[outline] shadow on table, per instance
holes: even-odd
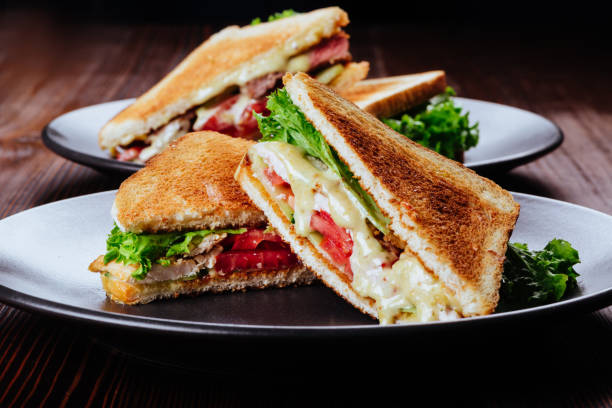
[[[555,195],[557,194],[548,185],[541,181],[536,177],[531,175],[517,172],[516,170],[505,173],[482,173],[482,175],[494,181],[506,190],[545,197],[561,199]]]
[[[198,389],[204,381],[217,390],[225,388],[233,398],[265,405],[275,401],[296,401],[290,406],[307,406],[324,396],[331,406],[390,399],[427,401],[429,406],[444,402],[478,403],[495,401],[524,406],[533,403],[562,404],[587,390],[606,389],[612,378],[608,368],[612,358],[609,346],[612,342],[612,330],[602,330],[601,322],[595,314],[541,319],[525,322],[517,321],[507,325],[483,326],[478,330],[442,331],[435,335],[394,338],[309,341],[267,341],[249,340],[216,342],[164,336],[143,336],[111,331],[89,332],[94,343],[132,361],[131,369],[143,376],[143,381],[151,381],[161,387],[165,381],[182,382],[186,388]]]

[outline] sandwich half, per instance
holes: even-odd
[[[472,123],[469,119],[469,112],[465,112],[452,98],[454,91],[446,85],[445,72],[439,70],[415,74],[363,80],[346,89],[340,91],[341,95],[381,120],[393,129],[418,143],[452,159],[463,162],[465,151],[475,146],[479,139],[478,123]]]
[[[341,29],[349,23],[347,14],[338,7],[330,7],[302,14],[298,13],[274,21],[241,27],[230,26],[213,35],[193,51],[163,79],[105,125],[99,133],[99,145],[119,160],[143,163],[162,150],[175,139],[191,131],[209,130],[218,131],[231,136],[253,139],[258,137],[257,124],[252,112],[265,113],[265,95],[278,85],[283,73],[305,71],[336,89],[343,89],[366,77],[369,66],[367,62],[351,63],[348,35]]]
[[[148,162],[146,166],[123,182],[117,193],[112,210],[115,226],[107,239],[107,252],[92,262],[89,269],[100,274],[102,284],[110,299],[125,304],[147,303],[156,299],[203,292],[217,292],[307,284],[313,281],[314,275],[299,262],[288,246],[268,224],[263,213],[251,204],[248,198],[233,178],[233,174],[241,159],[253,142],[207,131],[187,134],[173,144],[165,151]]]
[[[519,206],[508,192],[453,160],[448,159],[400,135],[372,116],[324,85],[301,73],[295,75],[287,74],[283,79],[285,87],[268,97],[269,117],[259,117],[263,140],[249,148],[235,175],[240,185],[302,261],[325,283],[357,308],[384,323],[439,320],[488,314],[496,308],[506,245],[519,213]]]

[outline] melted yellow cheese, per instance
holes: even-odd
[[[459,310],[459,306],[454,298],[435,277],[427,272],[419,260],[408,252],[400,254],[400,259],[385,273],[385,277],[394,291],[390,296],[378,299],[379,319],[384,323],[393,323],[396,319],[404,321],[425,321],[446,320],[461,317],[455,310]]]
[[[264,175],[262,163],[273,168],[278,175],[290,184],[295,197],[294,216],[296,233],[309,239],[317,245],[317,234],[310,227],[310,218],[314,210],[323,210],[329,213],[336,224],[348,230],[354,242],[350,263],[353,274],[352,288],[362,296],[371,298],[375,300],[380,322],[384,324],[394,323],[398,320],[415,321],[437,320],[459,315],[451,311],[455,305],[450,299],[444,287],[431,274],[427,273],[417,258],[405,252],[391,268],[382,264],[388,265],[397,258],[384,248],[374,236],[366,221],[367,217],[353,194],[339,176],[318,160],[306,155],[303,149],[286,143],[278,142],[265,142],[255,145],[251,150],[255,155],[251,160],[258,165],[253,168],[268,190],[278,201],[278,196],[274,192],[274,188]]]
[[[204,103],[232,86],[241,86],[252,80],[273,72],[289,72],[293,73],[308,70],[310,63],[308,56],[300,53],[311,46],[317,44],[324,38],[332,36],[338,28],[329,26],[323,22],[319,25],[312,27],[309,31],[297,36],[291,41],[286,42],[283,46],[262,54],[238,66],[233,70],[225,72],[213,80],[209,85],[197,91],[196,98],[200,104]]]

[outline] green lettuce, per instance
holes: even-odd
[[[114,261],[126,264],[132,264],[140,266],[131,274],[136,280],[144,279],[155,263],[168,266],[172,261],[168,258],[178,255],[188,254],[195,247],[200,244],[203,238],[213,233],[243,234],[247,229],[204,230],[185,232],[178,232],[155,234],[139,234],[121,231],[116,224],[107,238],[107,251],[104,257],[104,264]]]
[[[501,303],[506,307],[523,307],[534,306],[558,301],[571,290],[577,287],[577,273],[572,266],[580,262],[578,251],[572,247],[570,243],[561,239],[553,239],[541,251],[530,251],[526,244],[512,243],[508,245],[502,278],[502,283],[500,291]]]
[[[263,136],[260,141],[264,142],[271,141],[280,141],[301,147],[305,150],[307,154],[320,160],[341,177],[369,215],[370,222],[383,233],[387,233],[389,220],[385,218],[369,194],[363,189],[346,164],[339,159],[336,152],[330,147],[323,137],[305,117],[298,107],[294,105],[285,89],[279,89],[268,96],[266,108],[271,112],[269,116],[265,117],[259,114],[256,115],[260,130]]]
[[[402,115],[400,119],[388,118],[383,120],[389,127],[414,141],[447,157],[457,160],[461,158],[459,154],[477,145],[479,138],[479,123],[471,125],[469,119],[469,112],[462,113],[462,108],[456,105],[451,97],[456,95],[452,87],[447,87],[445,93],[437,96],[430,101]]]
[[[269,22],[277,20],[299,14],[292,9],[287,9],[281,12],[277,12],[269,16],[267,20]],[[261,18],[257,17],[251,21],[250,25],[257,25],[261,23],[262,22]]]

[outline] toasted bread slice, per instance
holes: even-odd
[[[373,116],[305,74],[288,75],[283,78],[286,89],[294,103],[336,151],[340,159],[347,164],[363,188],[369,193],[383,213],[391,220],[389,226],[395,239],[404,244],[404,250],[415,255],[428,273],[442,283],[460,303],[462,316],[471,316],[491,313],[496,306],[506,245],[519,213],[519,206],[507,191],[456,162],[446,158],[396,133]],[[256,205],[263,210],[271,223],[291,246],[296,254],[327,284],[364,312],[373,315],[372,300],[362,297],[340,278],[339,271],[322,261],[320,252],[305,239],[296,235],[292,225],[277,209],[263,186],[253,174],[248,160],[243,160],[237,174],[239,182]]]
[[[444,92],[446,85],[445,71],[431,71],[422,73],[364,80],[357,83],[345,90],[339,89],[340,95],[351,101],[364,110],[379,118],[386,118],[393,117],[429,100],[434,96]]]
[[[328,85],[339,92],[350,89],[357,83],[367,77],[369,70],[369,63],[364,61],[358,63],[352,62],[348,63],[342,73],[335,78]]]
[[[103,263],[103,256],[99,256],[88,268],[93,272],[99,272],[101,277],[102,285],[110,299],[116,302],[131,305],[148,303],[158,299],[175,298],[181,295],[194,295],[207,292],[214,293],[242,291],[248,289],[262,289],[276,287],[280,288],[289,286],[306,285],[311,284],[316,276],[300,264],[290,268],[279,270],[249,271],[239,271],[224,277],[217,275],[212,276],[208,275],[197,279],[166,281],[150,283],[139,283],[117,278],[112,273],[113,261],[107,265]]]
[[[175,142],[159,155],[152,158],[143,169],[134,174],[122,183],[116,196],[113,208],[113,216],[122,229],[136,233],[166,231],[252,227],[265,224],[266,220],[262,212],[252,205],[248,197],[241,189],[233,177],[233,172],[246,152],[253,142],[242,139],[230,137],[216,132],[205,131],[187,134]]]
[[[105,125],[99,133],[99,144],[102,149],[110,149],[120,145],[127,145],[136,139],[165,124],[170,120],[207,101],[231,87],[242,85],[250,80],[282,68],[284,61],[319,43],[323,39],[338,33],[349,22],[347,14],[339,7],[329,7],[267,23],[242,27],[230,26],[215,34],[199,46],[163,79]]]
[[[122,229],[137,233],[152,233],[188,230],[261,227],[267,223],[262,212],[252,205],[248,197],[233,178],[233,173],[247,150],[254,142],[227,136],[216,132],[205,131],[186,134],[163,152],[149,161],[146,166],[123,182],[116,196],[113,208],[113,216]],[[93,261],[89,267],[90,271],[100,273],[103,286],[110,299],[127,304],[140,304],[159,299],[206,292],[220,292],[308,284],[314,280],[314,275],[300,263],[285,269],[236,271],[224,276],[214,270],[214,266],[202,277],[196,277],[200,271],[208,269],[208,261],[197,260],[198,255],[190,255],[184,258],[173,259],[169,265],[154,265],[163,272],[152,279],[152,271],[141,281],[131,277],[140,265],[118,263],[114,261],[105,264],[103,255]],[[223,234],[211,242],[201,255],[216,258],[214,248],[225,238]],[[167,269],[178,265],[179,269],[175,275]],[[180,265],[186,267],[180,272]]]

